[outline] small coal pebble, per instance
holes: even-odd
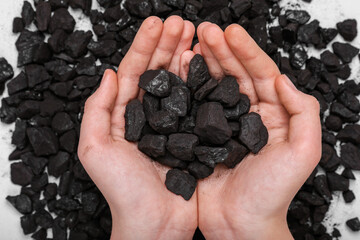
[[[196,179],[194,177],[187,173],[177,169],[172,169],[167,172],[166,177],[165,184],[168,190],[172,192],[177,195],[181,195],[185,200],[190,200],[194,192],[197,185]]]
[[[355,217],[357,218],[353,218],[346,221],[346,225],[353,231],[360,231],[360,223],[359,218]]]

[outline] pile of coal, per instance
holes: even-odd
[[[219,82],[210,76],[206,63],[202,56],[197,53],[190,62],[188,77],[186,83],[179,77],[174,74],[163,69],[157,70],[148,70],[140,76],[139,87],[146,91],[142,103],[136,99],[129,102],[126,108],[125,117],[125,137],[127,141],[138,142],[138,149],[154,160],[172,168],[167,174],[165,184],[169,191],[181,196],[186,200],[190,199],[196,187],[197,179],[205,178],[212,174],[216,165],[221,163],[230,168],[234,168],[250,152],[257,154],[268,142],[268,133],[259,114],[253,112],[249,113],[250,107],[250,101],[247,96],[239,92],[239,86],[236,79],[231,76],[226,76]]]
[[[328,28],[321,27],[320,22],[301,9],[283,9],[279,6],[280,0],[186,0],[97,0],[101,7],[95,10],[91,0],[33,0],[24,2],[21,14],[13,20],[13,32],[20,36],[15,44],[18,52],[18,66],[22,71],[12,79],[13,71],[6,61],[0,58],[0,93],[6,85],[9,96],[1,99],[0,118],[3,123],[16,123],[12,141],[16,148],[9,158],[13,163],[11,167],[13,183],[23,186],[19,195],[7,198],[22,214],[21,223],[25,233],[38,240],[48,238],[46,229],[52,229],[54,239],[109,239],[112,224],[109,207],[100,192],[86,174],[77,157],[76,150],[84,103],[96,88],[105,69],[116,68],[128,50],[138,29],[145,18],[153,14],[165,20],[169,15],[178,15],[194,23],[196,27],[203,21],[210,21],[224,29],[232,23],[238,23],[246,29],[259,45],[274,61],[283,73],[288,75],[298,89],[316,97],[320,103],[323,132],[323,150],[321,162],[293,200],[288,212],[288,225],[295,239],[330,239],[340,237],[340,232],[335,228],[326,229],[322,221],[331,203],[332,195],[342,191],[345,202],[351,202],[355,197],[347,183],[354,180],[353,170],[360,170],[360,135],[358,126],[360,85],[351,76],[351,62],[359,57],[359,48],[352,41],[357,34],[357,22],[352,19],[343,19],[335,26]],[[194,161],[192,165],[166,152],[165,157],[157,157],[157,161],[167,164],[173,163],[175,168],[186,169],[199,179],[209,174],[211,168],[201,162]],[[199,102],[217,85],[217,81],[210,79],[205,85],[201,76],[190,88],[195,100]],[[81,31],[69,8],[81,10],[91,21],[93,31]],[[237,114],[243,109],[224,111],[226,119],[231,119],[229,125],[233,132],[237,132],[238,124],[233,122]],[[190,131],[195,128],[193,115],[179,122],[179,126]],[[316,48],[324,53],[320,58],[308,57],[307,48]],[[59,176],[60,184],[50,183],[48,175]],[[202,91],[193,92],[198,84],[203,85]],[[349,223],[356,230],[356,219]],[[281,51],[288,53],[287,58],[281,55]],[[224,107],[229,99],[219,103]],[[178,107],[177,111],[184,111],[183,105]],[[199,42],[195,35],[193,45]],[[51,213],[52,220],[43,210]],[[151,126],[146,123],[145,128],[151,130]],[[252,143],[252,148],[256,150],[257,144]],[[196,239],[202,236],[197,230]],[[340,151],[335,151],[335,146],[340,146]],[[147,93],[148,102],[153,102]],[[163,131],[172,131],[170,126]],[[201,171],[195,172],[199,167],[203,166]],[[172,116],[166,116],[171,123]],[[158,93],[165,94],[161,88]],[[310,4],[311,0],[302,0]],[[339,41],[333,41],[339,35]],[[198,154],[205,150],[199,149]],[[348,216],[352,219],[357,216]]]

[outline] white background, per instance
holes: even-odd
[[[0,122],[0,240],[8,240],[31,239],[24,236],[20,227],[20,214],[4,199],[8,195],[16,195],[20,192],[20,187],[13,185],[10,180],[10,163],[7,159],[13,148],[11,144],[11,132],[14,128],[14,125],[7,125]],[[321,27],[335,27],[336,23],[348,18],[355,18],[358,22],[358,31],[360,31],[360,0],[313,0],[311,4],[307,4],[300,0],[282,0],[281,6],[288,6],[297,8],[306,9],[312,17],[320,20]],[[350,187],[356,194],[357,199],[350,204],[345,204],[340,192],[333,201],[326,217],[325,223],[331,230],[335,223],[343,236],[341,239],[348,240],[356,240],[360,239],[360,233],[352,233],[345,225],[346,220],[356,216],[360,217],[360,172],[355,172],[357,181],[352,181]],[[23,0],[0,0],[0,57],[5,57],[14,68],[17,64],[17,52],[15,46],[17,35],[12,33],[12,21],[14,17],[20,16]],[[72,12],[76,14],[78,20],[75,28],[84,29],[90,29],[89,21],[78,11]],[[360,73],[359,60],[357,57],[352,64],[352,74],[351,78],[359,82],[360,80]],[[357,37],[352,44],[360,48],[360,37]],[[315,56],[319,56],[319,52],[310,50],[311,54]],[[98,6],[95,0],[92,8]],[[19,69],[15,68],[15,74],[19,73]],[[338,35],[337,40],[343,40]],[[47,237],[52,237],[50,233]]]

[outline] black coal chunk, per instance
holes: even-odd
[[[194,150],[195,146],[199,144],[199,140],[197,136],[192,134],[182,133],[177,133],[175,134],[171,134],[166,145],[167,150],[175,157],[181,160],[186,161],[190,161],[194,160]]]
[[[76,31],[69,35],[69,36],[65,42],[65,47],[66,53],[70,56],[74,58],[78,58],[86,54],[87,52],[87,46],[89,43],[92,37],[92,32],[90,31],[85,32],[83,31]]]
[[[326,202],[330,203],[330,202],[332,199],[332,195],[328,185],[326,176],[324,175],[319,175],[317,176],[316,176],[313,182],[316,190],[326,201]]]
[[[167,153],[166,151],[165,156],[162,156],[155,159],[154,160],[164,165],[174,168],[185,169],[187,167],[187,163],[186,162],[176,158],[168,152]]]
[[[240,117],[240,129],[239,138],[240,142],[246,146],[251,152],[256,154],[257,153],[267,144],[268,138],[268,133],[266,128],[263,123],[259,114],[253,112],[248,114],[247,114]]]
[[[51,17],[51,7],[49,2],[39,2],[36,7],[36,21],[37,27],[39,31],[46,31],[48,28]]]
[[[55,10],[53,15],[51,18],[49,28],[49,32],[51,33],[55,33],[57,29],[58,30],[62,30],[68,33],[69,33],[73,32],[75,25],[75,21],[71,14],[70,14],[66,8],[60,8],[56,10]]]
[[[100,198],[99,198],[98,194],[97,194],[93,192],[84,192],[86,193],[82,193],[81,200],[82,206],[83,204],[83,209],[86,214],[92,215],[95,213],[100,202]]]
[[[159,98],[158,98],[154,96],[149,93],[145,93],[143,97],[143,106],[145,115],[148,120],[154,112],[155,113],[160,110],[160,102]]]
[[[178,124],[179,120],[177,116],[173,113],[165,110],[161,110],[151,115],[149,119],[148,120],[151,127],[156,131],[161,134],[167,135],[176,132],[178,128]]]
[[[45,156],[57,153],[58,151],[58,140],[56,136],[53,131],[49,128],[45,127],[37,128],[28,128],[27,131],[27,135],[32,147],[33,147],[34,151],[37,156]]]
[[[65,196],[61,198],[57,200],[56,199],[55,207],[62,210],[69,211],[79,210],[81,207],[80,203],[76,200],[75,199],[71,199],[70,197]]]
[[[135,99],[136,100],[131,100],[126,107],[125,116],[125,139],[129,141],[137,141],[139,140],[141,136],[141,132],[146,122],[145,115],[142,104],[139,100]]]
[[[347,191],[349,188],[349,179],[347,179],[344,177],[333,172],[328,172],[327,174],[327,178],[329,186],[331,191]]]
[[[196,100],[201,101],[206,98],[207,95],[217,87],[218,83],[216,79],[212,78],[209,80],[195,92],[194,97]]]
[[[292,22],[300,24],[304,24],[308,22],[310,18],[310,17],[309,13],[303,10],[287,10],[285,14],[286,18],[289,22]]]
[[[308,24],[300,26],[298,30],[298,34],[297,36],[299,41],[305,43],[311,43],[315,37],[319,27],[319,22],[318,20],[314,20]]]
[[[25,194],[21,194],[13,197],[9,196],[6,198],[19,212],[23,214],[27,214],[31,213],[33,209],[32,206],[32,201],[30,197]]]
[[[12,66],[9,64],[5,58],[0,58],[0,84],[2,84],[6,82],[8,80],[13,77],[14,74]]]
[[[353,231],[360,231],[360,222],[358,218],[356,217],[357,218],[353,218],[346,221],[346,225]]]
[[[77,142],[77,136],[75,131],[73,130],[72,130],[63,134],[59,139],[59,143],[60,149],[62,149],[66,151],[71,153],[75,151],[75,149]]]
[[[238,121],[240,117],[241,116],[249,112],[250,108],[250,101],[247,95],[243,94],[240,94],[240,99],[237,105],[231,108],[224,108],[224,112],[225,116],[228,120],[231,120]]]
[[[52,120],[51,126],[54,131],[60,134],[61,134],[69,130],[73,129],[75,125],[71,118],[69,114],[65,112],[59,112],[57,113],[56,113]]]
[[[50,79],[51,77],[46,70],[42,65],[38,65],[32,64],[31,65],[27,65],[25,68],[25,72],[28,80],[28,86],[30,87],[34,87],[34,86]]]
[[[112,40],[104,40],[96,42],[92,40],[91,40],[87,47],[89,51],[99,58],[105,57],[109,57],[110,56],[117,51],[117,45],[116,41]]]
[[[30,25],[34,19],[35,15],[35,13],[31,5],[28,1],[24,1],[24,3],[22,9],[21,15],[23,19],[26,26]]]
[[[24,25],[23,19],[18,17],[16,17],[15,19],[14,17],[13,23],[13,27],[12,29],[13,33],[18,33],[23,31],[25,26]]]
[[[233,1],[230,6],[230,9],[237,18],[240,18],[247,10],[251,8],[252,4],[253,3],[249,0],[244,0],[246,1]]]
[[[59,177],[66,171],[67,171],[70,163],[70,154],[66,152],[59,151],[56,155],[52,156],[49,158],[48,171],[49,174],[58,178]]]
[[[343,122],[340,117],[339,117],[335,115],[330,115],[326,118],[325,123],[325,125],[327,129],[333,131],[337,131],[341,130]]]
[[[348,203],[352,202],[355,198],[355,197],[354,193],[350,190],[346,191],[343,192],[343,197],[345,202]]]
[[[121,17],[121,13],[120,6],[119,4],[112,7],[106,9],[103,16],[104,20],[109,23],[118,21]]]
[[[303,201],[308,204],[312,205],[313,206],[320,206],[324,204],[325,203],[323,198],[316,193],[315,192],[311,193],[304,191],[299,191],[296,196],[297,196],[297,198]]]
[[[348,179],[352,179],[354,180],[356,179],[352,171],[350,170],[352,169],[345,168],[342,173],[341,175],[346,178]]]
[[[200,140],[206,142],[214,144],[224,144],[228,140],[229,140],[232,134],[232,131],[226,120],[224,113],[223,108],[220,103],[214,102],[209,102],[201,105],[198,110],[196,120],[196,126],[194,130],[194,133],[199,136]]]
[[[35,176],[34,177],[31,184],[31,189],[37,192],[39,192],[43,190],[48,183],[48,175],[47,173],[43,173],[43,174]]]
[[[168,190],[172,192],[177,195],[181,195],[185,200],[190,200],[196,188],[197,184],[197,182],[195,178],[189,174],[177,169],[172,169],[167,172],[166,177],[165,184]]]
[[[57,240],[66,240],[67,236],[67,232],[64,220],[64,218],[58,217],[54,220],[53,228],[52,226],[52,231],[54,238],[52,239]]]
[[[138,144],[138,147],[140,151],[141,151],[150,157],[159,158],[157,157],[165,156],[166,148],[166,143],[167,139],[166,136],[160,135],[144,135]]]
[[[182,117],[186,115],[190,107],[190,93],[189,89],[185,86],[175,86],[171,88],[171,93],[168,97],[161,99],[161,108],[168,111],[172,112],[178,116]]]
[[[336,42],[332,44],[332,47],[335,54],[345,63],[350,63],[355,56],[359,53],[359,49],[348,43],[344,43]]]
[[[37,228],[37,225],[35,221],[35,215],[33,214],[28,214],[30,215],[25,215],[20,218],[21,222],[21,226],[25,235],[35,232]]]
[[[26,74],[23,71],[21,72],[7,84],[8,90],[9,95],[13,95],[13,94],[23,90],[27,89],[28,85],[28,82]]]
[[[133,0],[131,1],[126,1],[125,6],[128,11],[132,14],[142,18],[145,18],[150,16],[152,11],[152,6],[149,0]]]
[[[189,66],[189,71],[187,81],[187,86],[194,92],[207,82],[211,77],[209,73],[208,68],[203,57],[201,55],[197,54],[191,59]]]
[[[15,163],[11,164],[11,171],[10,169],[11,180],[13,183],[18,185],[25,186],[31,183],[32,180],[34,175],[30,167],[27,166],[23,163]]]
[[[227,158],[229,154],[229,152],[227,148],[223,147],[211,147],[203,146],[199,146],[195,148],[194,152],[198,160],[203,163],[212,168],[214,168],[217,163],[223,163]]]
[[[337,139],[343,142],[352,142],[352,143],[357,145],[360,144],[360,125],[351,124],[346,126],[340,131],[336,137],[337,137]]]
[[[96,86],[99,82],[100,78],[99,76],[90,76],[92,77],[86,76],[80,76],[76,78],[75,77],[74,82],[75,84],[79,90],[83,90],[87,88],[91,88]]]
[[[171,92],[171,86],[168,72],[165,70],[149,70],[140,76],[139,87],[152,94],[159,97],[164,97],[168,96]]]
[[[352,41],[357,35],[357,21],[354,19],[348,19],[338,23],[337,24],[336,26],[338,30],[340,35],[346,40],[348,41]]]
[[[18,149],[24,149],[26,146],[27,142],[26,135],[26,131],[27,125],[25,121],[21,120],[17,120],[15,125],[15,129],[12,136],[12,141],[11,143],[15,145]]]
[[[55,199],[58,192],[57,191],[57,184],[55,183],[49,183],[45,188],[43,194],[44,194],[44,198],[47,200]]]
[[[323,52],[320,57],[321,57],[321,60],[324,64],[328,71],[333,72],[339,70],[340,66],[340,62],[337,56],[329,51],[330,50],[327,50]]]
[[[84,0],[69,0],[69,4],[72,8],[77,9],[77,8],[82,9],[85,14],[88,15],[90,14],[91,7],[92,5],[92,1]]]
[[[244,159],[244,158],[249,152],[249,150],[244,146],[240,144],[236,141],[232,139],[231,139],[225,144],[225,148],[226,148],[228,152],[228,156],[227,157],[224,161],[223,164],[229,168],[233,168]]]
[[[353,94],[347,91],[343,91],[338,97],[339,102],[340,102],[346,107],[352,111],[356,113],[359,113],[360,111],[360,103],[356,96]]]
[[[224,78],[223,78],[216,88],[209,94],[207,98],[211,101],[218,102],[222,103],[225,107],[232,107],[236,105],[239,102],[240,98],[239,86],[236,79],[234,77],[228,76]]]
[[[179,121],[179,127],[178,131],[180,132],[189,133],[193,133],[195,126],[195,118],[192,116],[187,116],[183,118],[180,118]]]
[[[330,108],[330,113],[337,115],[343,119],[345,121],[353,123],[359,121],[359,116],[351,111],[342,104],[337,102],[333,102]]]
[[[341,154],[342,164],[346,167],[355,170],[360,170],[360,160],[359,162],[360,156],[360,151],[358,147],[351,143],[347,143],[341,146]]]
[[[187,167],[188,172],[197,179],[201,179],[205,178],[209,176],[213,173],[214,169],[198,161],[192,161]]]
[[[291,66],[295,68],[296,69],[301,69],[301,68],[306,62],[308,58],[308,56],[304,48],[299,44],[295,45],[294,45],[291,49],[289,58]]]
[[[42,173],[44,171],[45,167],[48,163],[48,159],[46,158],[40,157],[36,157],[32,152],[28,152],[21,155],[21,157],[22,161],[31,168],[34,174],[38,175]]]

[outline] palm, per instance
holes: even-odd
[[[191,23],[174,16],[166,20],[164,24],[157,17],[151,17],[145,20],[128,52],[121,63],[116,77],[115,72],[106,72],[112,76],[106,78],[106,74],[99,89],[88,100],[86,104],[79,146],[79,156],[86,170],[102,192],[109,204],[113,217],[113,224],[118,224],[134,234],[130,235],[112,233],[115,238],[132,239],[140,237],[144,239],[162,238],[167,239],[166,230],[179,234],[191,237],[197,225],[197,206],[196,193],[190,201],[186,201],[180,197],[173,194],[166,189],[164,182],[168,168],[152,161],[139,151],[136,144],[124,140],[125,124],[124,116],[126,105],[131,99],[142,98],[143,93],[138,86],[139,77],[145,70],[164,68],[184,78],[186,77],[185,65],[194,54],[189,50],[195,30]],[[121,233],[121,228],[116,230]]]
[[[246,226],[263,221],[274,216],[286,216],[286,211],[293,197],[309,175],[319,160],[320,138],[320,124],[316,104],[312,98],[299,92],[293,99],[284,93],[287,87],[280,81],[282,77],[274,62],[257,46],[244,30],[237,26],[228,27],[225,34],[215,25],[204,23],[198,29],[199,45],[195,47],[195,51],[203,55],[209,67],[210,74],[218,78],[224,75],[232,75],[236,77],[240,86],[240,91],[248,95],[252,105],[250,111],[259,113],[269,132],[269,142],[257,155],[250,154],[235,168],[230,170],[223,166],[217,166],[213,175],[199,182],[198,192],[199,212],[199,227],[210,235],[217,236],[211,229],[215,229],[220,224],[218,219],[227,219],[235,225],[242,223]],[[304,98],[304,105],[310,104],[313,109],[310,110],[315,121],[309,123],[314,125],[309,128],[306,117],[301,116],[303,107],[299,107],[300,96]],[[236,218],[242,218],[241,223],[236,222]],[[307,153],[299,154],[298,153],[306,149]],[[304,132],[295,131],[295,127]],[[215,213],[209,209],[218,209]]]

